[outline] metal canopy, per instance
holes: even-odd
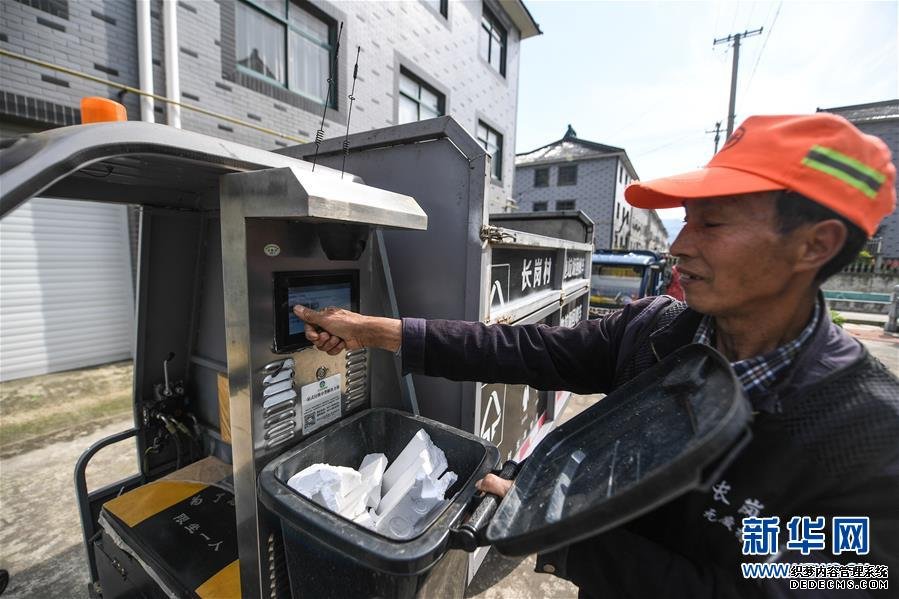
[[[267,151],[201,134],[157,124],[130,121],[65,127],[21,137],[0,152],[0,218],[33,196],[88,200],[197,210],[218,208],[218,179],[223,174],[277,167],[294,167],[299,173],[313,170],[310,163]],[[340,172],[318,165],[314,176],[329,179],[341,179]],[[342,182],[362,183],[358,177],[346,174]]]
[[[352,181],[328,176],[323,176],[293,166],[229,175],[224,179],[223,184],[229,195],[245,199],[241,204],[243,216],[250,218],[276,218],[301,219],[311,221],[334,221],[394,228],[427,230],[427,216],[412,197],[366,186]]]

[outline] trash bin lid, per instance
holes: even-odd
[[[680,349],[546,436],[525,462],[510,491],[502,501],[486,532],[487,540],[505,555],[522,555],[555,549],[611,529],[712,480],[736,455],[748,440],[751,408],[727,360],[711,347],[695,344]]]

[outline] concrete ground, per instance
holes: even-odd
[[[77,458],[95,441],[131,427],[131,418],[108,425],[68,440],[57,442],[0,460],[0,566],[10,571],[11,579],[3,598],[12,597],[43,599],[72,599],[87,596],[88,575],[80,522],[74,491],[73,475]],[[138,471],[134,441],[130,440],[100,451],[91,463],[87,474],[88,488],[93,489],[110,484]]]
[[[87,597],[87,571],[73,486],[74,465],[79,455],[96,440],[130,427],[130,418],[125,418],[97,429],[10,456],[0,456],[0,567],[11,571],[11,581],[3,598],[68,599]],[[491,552],[468,589],[467,597],[482,599],[501,599],[576,598],[576,588],[549,575],[533,573],[534,557],[508,559]],[[100,452],[93,461],[88,473],[89,488],[94,488],[120,480],[138,470],[132,440]],[[899,335],[883,333],[882,328],[865,324],[846,324],[844,329],[865,344],[868,349],[899,376]],[[562,416],[564,420],[595,403],[597,396],[580,397],[575,396]]]
[[[564,599],[577,597],[577,587],[567,581],[548,574],[535,572],[536,555],[532,555],[524,558],[506,558],[491,548],[482,565],[467,589],[466,598],[477,599]],[[559,419],[559,425],[599,401],[602,395],[581,396],[573,394]]]

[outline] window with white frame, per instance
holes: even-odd
[[[492,159],[492,177],[498,180],[502,180],[502,148],[503,140],[502,135],[481,121],[478,124],[477,137],[479,142],[485,149]]]
[[[406,69],[401,66],[399,80],[398,123],[400,124],[419,121],[436,117],[445,114],[445,96],[421,80]]]
[[[556,202],[556,210],[560,211],[567,210],[574,210],[576,202],[575,200],[560,200]]]
[[[544,201],[539,201],[541,202],[534,202],[533,205],[533,211],[535,212],[546,211],[548,210],[548,202]]]
[[[549,184],[549,168],[547,167],[545,168],[538,168],[534,170],[534,187],[547,187]]]
[[[325,17],[309,3],[297,0],[238,0],[236,8],[236,65],[240,70],[324,104],[328,93],[328,79],[332,77],[334,46],[336,39],[335,23]],[[336,89],[332,89],[329,106],[336,107]]]
[[[481,57],[486,61],[499,73],[505,77],[506,71],[506,54],[507,34],[506,30],[499,21],[487,7],[483,5],[481,24],[479,49]]]

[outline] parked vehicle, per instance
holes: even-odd
[[[670,278],[671,270],[667,256],[646,250],[601,250],[594,253],[592,257],[590,303],[589,312],[591,318],[599,317],[621,308],[635,300],[645,297],[664,293]]]

